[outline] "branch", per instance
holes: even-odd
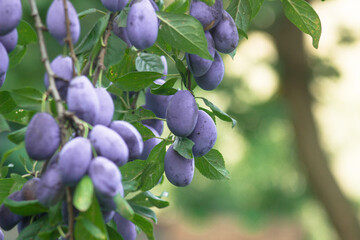
[[[67,187],[66,190],[67,209],[68,211],[68,227],[69,225],[67,236],[70,240],[74,240],[74,215],[73,211],[72,198],[71,191],[69,187]]]

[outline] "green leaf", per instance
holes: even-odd
[[[157,12],[157,16],[162,22],[159,31],[160,36],[169,44],[173,47],[179,50],[198,55],[203,58],[213,60],[211,55],[209,54],[208,49],[207,42],[203,28],[199,21],[190,15],[161,12]]]
[[[145,167],[146,169],[147,162],[143,160],[135,160],[125,164],[124,166],[120,167],[120,169],[122,176],[122,181],[131,181],[136,179],[141,176],[141,175],[144,171]]]
[[[131,220],[134,224],[138,226],[145,234],[149,240],[155,240],[153,233],[153,226],[151,222],[145,218],[138,214],[135,214],[133,218]]]
[[[46,212],[48,211],[48,209],[39,203],[38,200],[24,201],[15,201],[8,198],[7,197],[4,201],[4,203],[10,210],[12,212],[19,215],[24,216],[30,216]]]
[[[143,191],[147,191],[151,189],[155,186],[156,186],[164,172],[164,159],[166,151],[166,142],[162,141],[154,147],[150,153],[148,158],[147,161],[147,165],[142,175],[141,182],[141,190]]]
[[[175,83],[176,83],[178,79],[176,78],[170,78],[172,79],[168,79],[163,85],[158,85],[154,83],[155,84],[151,85],[151,92],[152,94],[161,95],[173,95],[178,91],[174,88],[173,87]]]
[[[148,128],[142,124],[138,122],[133,122],[132,124],[138,131],[141,135],[144,142],[145,141],[147,140],[155,137],[154,133]]]
[[[117,22],[118,27],[126,27],[127,25],[127,19],[129,8],[130,7],[125,7],[123,10],[125,11],[121,11],[119,15],[115,18],[116,24]]]
[[[100,10],[98,10],[94,8],[89,8],[91,9],[88,9],[78,13],[79,20],[80,19],[81,19],[88,15],[98,12]]]
[[[23,127],[25,128],[22,128],[9,134],[8,135],[8,139],[12,142],[16,144],[18,144],[24,141],[25,137],[25,132],[26,134],[27,127]]]
[[[156,72],[130,72],[118,78],[110,80],[115,83],[118,87],[125,91],[139,91],[149,86],[153,81],[162,77],[164,75]]]
[[[122,236],[113,228],[107,225],[107,229],[109,237],[109,240],[124,240]]]
[[[121,61],[117,64],[109,68],[109,70],[107,73],[107,78],[111,81],[113,82],[114,81],[118,78],[130,72],[134,72],[136,69],[134,63],[137,56],[137,54],[136,52],[131,50],[132,49],[126,49],[123,57]]]
[[[111,34],[109,38],[104,61],[105,66],[108,68],[115,65],[120,62],[123,58],[125,53],[125,49],[127,48],[127,44],[124,42],[119,38],[113,34]]]
[[[0,114],[0,133],[3,132],[10,131],[10,128],[6,120],[2,114]]]
[[[225,163],[223,157],[220,152],[214,149],[210,150],[205,156],[195,158],[195,165],[196,167],[202,175],[212,180],[217,180],[230,179],[229,173],[227,169],[225,167]]]
[[[296,26],[303,32],[310,35],[313,39],[313,43],[314,48],[318,48],[318,46],[322,30],[320,18],[310,4],[303,0],[282,0],[283,7],[286,17]]]
[[[32,117],[36,112],[34,111],[30,111],[19,108],[16,108],[10,112],[3,115],[4,116],[6,120],[17,123],[23,125],[27,125]]]
[[[167,12],[176,13],[185,13],[189,8],[189,1],[185,0],[175,0],[167,7],[165,11]]]
[[[27,88],[14,89],[10,92],[13,98],[19,107],[24,108],[30,110],[41,111],[42,97],[43,96],[42,92],[37,89],[33,88],[25,87]]]
[[[37,41],[37,36],[36,32],[32,27],[30,24],[23,20],[22,19],[17,27],[18,35],[18,45],[27,45],[31,43],[36,43]]]
[[[247,34],[246,34],[250,24],[250,22],[252,15],[252,11],[251,7],[250,0],[231,0],[230,4],[226,10],[232,17],[233,18],[238,29],[240,34],[245,37],[247,38]]]
[[[133,198],[129,200],[131,202],[129,203],[134,203],[140,205],[148,207],[152,207],[154,206],[158,208],[164,208],[169,206],[171,204],[167,201],[162,199],[161,198],[156,196],[149,191],[145,191],[147,192],[143,192],[137,195]]]
[[[122,182],[125,195],[125,197],[128,193],[137,191],[139,184],[138,182],[134,180],[135,181],[124,181]]]
[[[75,191],[73,200],[73,204],[79,211],[83,212],[88,210],[91,205],[93,197],[94,189],[94,187],[92,181],[90,177],[86,175],[81,180],[77,185]]]
[[[116,205],[116,212],[120,214],[122,216],[130,220],[133,216],[134,215],[134,211],[127,201],[119,194],[118,194],[114,197],[114,201]]]
[[[16,106],[17,106],[15,101],[13,99],[9,91],[0,91],[0,113],[3,114],[9,113],[14,110]]]
[[[18,237],[17,236],[17,240],[22,240],[37,239],[36,237],[44,226],[46,226],[48,221],[48,216],[46,215],[33,222],[27,227],[21,231]]]
[[[135,204],[130,204],[133,209],[135,212],[136,213],[142,216],[152,219],[155,222],[153,223],[157,223],[157,217],[154,211],[153,212],[150,208],[142,206]]]
[[[14,152],[22,148],[24,148],[24,143],[20,143],[22,144],[17,145],[3,153],[0,163],[0,167],[3,166],[3,165],[8,157]]]
[[[213,112],[217,117],[224,121],[231,122],[232,122],[232,127],[234,128],[237,122],[237,121],[228,115],[227,113],[223,112],[223,111],[208,100],[204,98],[201,97],[201,98],[204,102]]]
[[[175,65],[177,69],[181,76],[183,82],[186,87],[187,85],[188,69],[186,67],[184,63],[174,55],[173,58],[175,62]]]
[[[160,57],[154,54],[146,53],[139,53],[141,54],[137,57],[135,62],[136,70],[140,72],[157,72],[162,74],[164,71],[164,66],[162,62]]]
[[[257,15],[260,10],[260,9],[263,4],[264,0],[249,0],[249,1],[251,8],[251,19],[254,19],[256,15]]]
[[[194,143],[193,141],[185,137],[184,138],[180,137],[176,137],[175,141],[173,145],[174,150],[183,157],[187,159],[193,159],[193,154],[192,150]]]
[[[85,218],[79,217],[81,218],[77,218],[77,224],[82,224],[82,225],[87,231],[87,232],[91,234],[95,239],[104,240],[106,239],[106,234],[102,231],[95,225],[90,221]]]
[[[25,55],[27,51],[27,46],[19,45],[17,45],[13,51],[9,53],[10,66],[8,67],[13,68],[16,66],[21,62]]]
[[[124,119],[124,120],[129,122],[131,123],[135,122],[139,122],[143,120],[152,119],[156,118],[156,115],[150,110],[146,109],[142,107],[139,107],[139,108],[133,111],[130,111],[125,114]]]
[[[53,206],[50,207],[48,211],[49,221],[50,225],[54,226],[63,221],[62,211],[62,207],[63,203],[64,202],[60,201],[58,203]]]
[[[6,199],[10,194],[15,182],[16,181],[10,178],[2,178],[4,179],[0,179],[0,206],[3,202],[5,198]]]
[[[208,6],[212,6],[215,2],[215,0],[199,0],[207,4]]]

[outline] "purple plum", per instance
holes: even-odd
[[[195,127],[194,131],[187,137],[195,143],[192,150],[195,157],[200,157],[204,155],[210,151],[214,145],[216,141],[217,137],[217,133],[216,126],[214,122],[210,116],[205,112],[201,110],[199,110],[198,116],[198,120]]]
[[[211,66],[210,68],[205,75],[199,77],[195,77],[195,80],[199,87],[205,90],[209,91],[215,89],[221,82],[224,76],[224,70],[225,72],[223,60],[218,52],[216,52],[215,55],[214,61]]]
[[[148,157],[151,151],[155,146],[161,142],[161,140],[157,138],[152,138],[150,139],[149,139],[144,142],[144,146],[143,151],[139,159],[146,160]],[[159,135],[156,131],[156,130],[149,126],[145,125],[143,126],[145,126],[151,130],[156,137],[159,137]]]
[[[64,41],[67,36],[65,13],[63,2],[63,0],[54,0],[50,6],[47,13],[46,21],[48,29],[51,35],[57,40],[60,45],[64,45]],[[80,34],[80,24],[78,16],[76,11],[74,7],[71,2],[67,0],[68,14],[69,19],[70,23],[70,28],[71,36],[73,44],[76,44],[79,38]]]
[[[129,220],[121,216],[120,214],[116,213],[115,212],[114,220],[116,224],[117,228],[117,230],[123,238],[125,240],[135,240],[137,235],[136,231],[136,227],[134,223],[133,223]]]
[[[220,20],[222,15],[223,5],[223,1],[221,0],[216,0],[214,4],[211,6],[209,6],[205,3],[199,0],[192,0],[190,6],[190,15],[191,15],[197,19],[202,25],[205,31],[209,30],[215,26],[217,25],[217,24]]]
[[[128,36],[127,32],[126,27],[119,27],[117,23],[116,18],[113,22],[113,33],[118,37],[123,40],[127,44],[129,48],[133,46],[132,45],[128,37]]]
[[[168,75],[168,66],[167,64],[166,57],[164,56],[159,57],[161,58],[162,63],[164,67],[164,70],[163,75],[166,75],[162,77],[160,78],[164,80],[166,79],[166,77],[167,73]]]
[[[95,117],[94,125],[99,124],[106,126],[109,126],[112,120],[114,112],[114,103],[111,96],[107,91],[105,88],[95,88],[95,91],[99,100],[100,107],[100,111],[96,118]]]
[[[1,75],[0,73],[0,88],[1,88],[5,81],[6,77],[6,73],[5,73]]]
[[[22,195],[22,199],[27,200],[25,201],[32,200],[36,200],[37,198],[36,193],[38,185],[40,181],[40,179],[38,178],[33,178],[29,180],[23,185],[23,186],[21,190]]]
[[[167,124],[172,133],[174,133],[176,136],[185,137],[191,134],[194,129],[197,122],[198,114],[198,107],[193,95],[187,90],[181,90],[176,93],[172,98],[167,108],[166,115]]]
[[[115,211],[102,211],[103,218],[105,223],[106,223],[110,222],[113,218],[115,214]]]
[[[20,21],[22,17],[22,9],[21,0],[0,0],[0,36],[7,34],[16,28]]]
[[[147,125],[151,127],[160,135],[163,133],[164,126],[164,122],[162,120],[156,119],[146,119],[148,120],[143,120],[140,122],[144,125]]]
[[[136,48],[141,50],[152,46],[155,42],[157,38],[158,32],[158,21],[156,13],[154,8],[149,0],[133,0],[130,7],[127,20],[127,31],[128,37],[130,41]]]
[[[0,228],[0,240],[4,240],[4,235],[2,231],[1,230]]]
[[[0,36],[0,43],[2,43],[8,53],[9,53],[16,47],[18,40],[18,33],[16,29],[13,29],[12,31],[7,34],[3,36]]]
[[[129,150],[125,142],[121,136],[115,131],[109,128],[102,125],[96,125],[89,134],[89,138],[94,148],[99,156],[102,156],[114,162],[117,166],[121,166],[128,162],[129,156]]]
[[[0,227],[6,231],[8,231],[12,229],[14,227],[21,221],[23,217],[12,212],[11,212],[9,208],[4,205],[4,202],[0,207]],[[19,191],[17,191],[10,194],[8,198],[14,201],[23,201],[21,192]]]
[[[60,144],[60,128],[55,120],[50,114],[46,113],[38,113],[33,116],[27,128],[25,136],[25,147],[29,157],[35,160],[43,160],[50,159],[52,155],[56,152]]]
[[[128,0],[101,0],[101,1],[105,8],[106,8],[110,11],[115,12],[121,11],[125,7],[128,2]]]
[[[1,58],[0,65],[0,77],[3,77],[6,73],[8,69],[9,65],[9,58],[6,50],[2,43],[0,43],[0,60]]]
[[[146,104],[145,108],[151,110],[157,117],[164,118],[166,117],[166,110],[170,101],[172,97],[172,95],[168,96],[162,95],[156,95],[151,93],[149,88],[146,92],[145,99]],[[153,82],[159,85],[162,85],[166,82],[162,79],[158,79]]]

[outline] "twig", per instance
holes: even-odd
[[[135,111],[137,102],[139,96],[139,92],[136,92],[133,100],[130,106],[131,106],[131,109],[134,109]]]
[[[106,69],[105,64],[104,66],[104,61],[109,38],[111,34],[113,23],[114,20],[116,15],[114,14],[116,13],[112,13],[110,16],[107,26],[107,27],[103,35],[103,43],[100,52],[99,51],[97,66],[96,71],[93,77],[93,85],[95,86],[96,83],[99,77],[100,73]]]
[[[67,236],[70,240],[74,240],[74,215],[73,211],[72,198],[71,191],[69,187],[67,187],[66,190],[67,210],[68,208],[68,231]]]

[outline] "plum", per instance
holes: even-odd
[[[80,76],[71,80],[68,91],[67,102],[69,111],[73,112],[81,119],[91,124],[93,124],[96,119],[98,114],[100,114],[100,104],[95,90],[93,86],[88,78],[84,76]]]
[[[193,54],[190,54],[186,53],[186,60],[188,65],[191,72],[195,77],[204,75],[210,68],[213,62],[212,60],[202,58],[197,55]],[[215,45],[213,39],[211,35],[207,30],[205,33],[208,45],[208,50],[211,56],[214,58],[215,54]]]
[[[66,143],[62,149],[59,154],[58,167],[59,172],[63,183],[69,186],[73,186],[84,176],[88,169],[92,158],[92,150],[90,141],[88,139],[81,137],[77,137]]]
[[[121,11],[126,5],[128,2],[128,0],[101,0],[101,1],[105,8],[106,8],[110,11],[115,12]]]
[[[6,73],[5,73],[1,75],[0,73],[0,88],[1,88],[5,81],[6,77]]]
[[[164,122],[162,120],[156,119],[146,119],[148,120],[143,120],[140,122],[144,125],[145,125],[152,127],[160,136],[163,132],[164,126]]]
[[[54,205],[62,199],[64,195],[65,191],[65,187],[63,184],[62,179],[60,173],[58,169],[58,162],[59,154],[55,154],[51,160],[45,171],[42,175],[39,182],[37,184],[36,193],[36,197],[39,202],[43,205],[49,207]]]
[[[133,0],[130,7],[127,20],[127,34],[130,41],[136,48],[141,50],[152,46],[155,42],[157,38],[158,32],[158,21],[156,13],[154,8],[149,0]]]
[[[115,222],[117,227],[117,231],[120,233],[124,240],[135,240],[137,235],[136,231],[136,227],[134,223],[133,223],[129,220],[121,216],[121,215],[117,213],[116,212],[114,216],[114,220]]]
[[[99,156],[102,156],[114,162],[117,166],[121,166],[128,162],[129,156],[129,150],[125,142],[121,136],[115,131],[107,127],[100,125],[96,125],[90,133],[89,138],[94,148]]]
[[[198,120],[197,122],[194,131],[187,137],[195,143],[192,150],[195,157],[200,157],[204,155],[210,151],[214,145],[216,141],[217,135],[216,125],[215,124],[211,117],[205,112],[201,110],[199,110],[198,116]]]
[[[119,27],[117,23],[116,18],[113,22],[113,30],[112,30],[115,35],[121,39],[127,44],[129,48],[133,46],[132,45],[128,37],[128,36],[127,32],[126,27]]]
[[[97,157],[92,160],[89,168],[88,173],[93,182],[95,191],[97,195],[108,197],[113,197],[120,192],[121,188],[121,174],[119,170],[115,164],[111,161],[103,157]]]
[[[194,159],[187,159],[183,157],[179,154],[173,149],[173,145],[171,145],[167,151],[165,156],[164,163],[164,168],[167,179],[174,185],[177,186],[182,187],[186,186],[190,184],[193,178],[194,174]]]
[[[168,75],[168,66],[167,64],[166,57],[164,56],[159,57],[161,58],[162,63],[164,67],[164,70],[163,75],[166,75],[162,77],[160,78],[164,80],[166,79],[166,77],[167,73]]]
[[[33,178],[29,180],[23,185],[23,186],[21,190],[22,195],[22,199],[27,200],[25,201],[32,200],[36,200],[37,198],[36,193],[38,185],[40,181],[40,179],[38,178]]]
[[[67,36],[65,13],[63,2],[63,0],[54,0],[50,6],[47,13],[46,21],[48,29],[51,35],[57,40],[60,45],[64,45],[64,41]],[[68,14],[69,19],[70,23],[70,31],[73,44],[76,44],[79,38],[80,34],[80,24],[78,16],[76,11],[74,7],[71,2],[67,0]]]
[[[17,227],[18,233],[22,232],[26,227],[30,225],[31,217],[23,217],[21,221],[18,223]]]
[[[218,52],[216,52],[215,55],[214,61],[206,74],[202,76],[198,77],[194,77],[196,82],[200,88],[204,89],[209,91],[215,89],[221,82],[224,76],[224,70],[225,72],[223,60]]]
[[[23,217],[19,215],[12,213],[9,208],[2,204],[0,207],[0,227],[6,231],[8,231],[12,229],[14,227],[21,221]],[[20,191],[16,191],[9,195],[8,198],[15,201],[22,201],[22,195]]]
[[[193,95],[187,90],[181,90],[176,93],[172,98],[167,108],[166,115],[167,124],[172,133],[174,133],[176,136],[185,137],[191,134],[194,129],[197,122],[198,114],[198,108],[195,100]]]
[[[25,147],[28,154],[30,158],[37,160],[43,160],[50,159],[52,155],[56,152],[60,144],[60,128],[55,120],[50,114],[46,113],[38,113],[33,116],[27,128],[25,136]]]
[[[4,240],[4,235],[1,229],[0,230],[0,240]]]
[[[106,223],[110,222],[113,218],[115,214],[115,211],[102,211],[103,218],[105,223]]]
[[[16,28],[20,21],[22,17],[22,9],[21,0],[0,0],[0,36],[7,34]]]
[[[59,55],[52,61],[50,66],[54,73],[58,78],[55,79],[56,86],[62,99],[66,100],[69,84],[73,77],[73,67],[74,67],[72,59],[70,57],[66,56]],[[45,73],[44,78],[44,83],[47,90],[49,86],[48,74],[46,73]]]
[[[206,31],[212,28],[217,25],[217,24],[220,20],[222,15],[223,5],[223,1],[221,0],[216,0],[214,4],[211,6],[209,6],[205,3],[199,0],[192,0],[190,6],[190,15],[191,15],[197,19],[202,25],[205,31]]]
[[[143,151],[139,159],[146,160],[148,157],[151,151],[155,146],[161,142],[161,140],[157,138],[152,138],[150,139],[149,139],[144,142],[144,146]],[[156,137],[159,137],[159,135],[156,131],[156,130],[149,126],[145,125],[143,126],[145,126],[151,130]]]
[[[5,75],[8,69],[9,65],[9,58],[6,50],[2,43],[0,43],[0,60],[1,58],[0,65],[0,77],[4,77],[2,76]]]
[[[145,108],[151,110],[157,117],[161,118],[165,118],[166,116],[166,110],[170,101],[172,97],[172,95],[167,96],[163,95],[158,95],[150,93],[150,89],[147,89],[145,97],[145,101],[146,103]],[[153,82],[159,85],[164,85],[165,81],[161,79],[158,79]]]
[[[0,36],[0,43],[2,43],[8,53],[9,53],[16,47],[18,40],[18,34],[17,29],[13,29],[12,31],[7,34],[3,36]]]
[[[141,134],[138,131],[134,126],[129,123],[125,121],[114,121],[110,124],[110,128],[119,134],[125,142],[126,143],[129,150],[129,161],[134,160],[139,158],[143,150],[143,142]]]
[[[114,103],[111,96],[107,91],[105,88],[95,88],[95,91],[99,100],[100,108],[101,111],[99,113],[96,117],[94,121],[94,125],[99,124],[106,126],[109,126],[112,120],[114,112]]]
[[[224,10],[223,9],[222,17],[218,24],[212,29],[211,30],[211,34],[212,34],[215,45],[216,50],[217,50],[223,53],[229,53],[233,52],[236,48],[238,44],[239,40],[239,37],[236,24],[230,14]]]

